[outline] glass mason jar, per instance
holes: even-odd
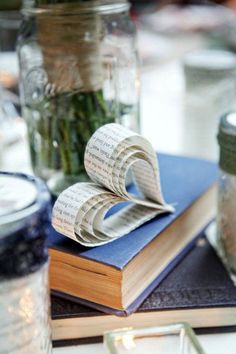
[[[75,182],[88,180],[83,162],[86,143],[95,130],[106,123],[117,122],[136,131],[139,131],[139,82],[135,27],[129,15],[130,4],[126,1],[96,0],[53,1],[49,0],[24,0],[23,5],[23,22],[19,33],[18,48],[21,81],[20,88],[23,115],[27,122],[31,157],[32,164],[35,174],[46,180],[52,192],[57,195],[64,189]]]
[[[44,183],[40,180],[18,174],[0,173],[0,354],[50,354],[52,351],[49,315],[48,272],[48,255],[45,243],[49,225],[50,205],[50,195]]]
[[[217,223],[218,231],[217,229],[218,243],[220,248],[220,252],[233,280],[236,282],[236,111],[225,115],[221,118],[218,137],[218,141],[220,146],[220,163],[219,161],[220,170],[218,194],[218,210]]]

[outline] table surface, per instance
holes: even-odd
[[[211,117],[204,115],[204,110],[201,106],[201,112],[197,115],[186,109],[186,98],[184,92],[184,84],[183,73],[181,63],[177,58],[180,57],[178,52],[175,60],[169,60],[168,55],[169,47],[165,40],[164,44],[166,52],[162,61],[159,65],[143,66],[141,78],[142,83],[141,114],[141,123],[143,135],[149,139],[156,150],[171,153],[204,157],[217,160],[218,151],[215,134],[216,134],[219,117]],[[25,140],[25,127],[23,123],[18,127],[21,131],[22,138],[19,143],[11,146],[3,157],[2,168],[6,170],[30,172],[28,152]],[[199,335],[199,339],[207,354],[222,354],[226,349],[228,354],[236,353],[236,333],[225,333],[211,335]],[[68,354],[72,353],[89,354],[91,353],[102,354],[106,352],[102,344],[87,344],[73,347],[57,348],[53,350],[53,354]],[[149,51],[146,58],[144,52],[144,63],[152,57],[158,54],[158,42],[161,46],[164,40],[142,30],[140,37],[140,47],[144,48],[147,47]],[[182,41],[181,54],[186,51],[201,47],[205,45],[204,39],[195,36],[195,41],[189,40]],[[173,50],[173,43],[170,44]]]

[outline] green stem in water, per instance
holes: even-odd
[[[92,134],[101,126],[107,123],[114,122],[115,118],[108,109],[105,101],[102,96],[102,91],[82,93],[78,92],[66,94],[61,94],[47,100],[47,109],[45,114],[45,102],[39,106],[34,108],[38,111],[40,119],[37,122],[37,130],[41,137],[43,144],[41,147],[39,159],[46,167],[53,170],[58,168],[58,160],[60,161],[60,165],[64,175],[69,176],[78,176],[85,173],[84,164],[84,152],[88,141]],[[31,150],[34,150],[34,143],[31,139]]]

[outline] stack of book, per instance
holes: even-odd
[[[132,231],[127,235],[100,247],[86,248],[52,230],[48,241],[51,259],[50,272],[50,284],[52,291],[52,314],[53,340],[58,344],[66,341],[87,339],[91,341],[102,336],[103,332],[119,327],[155,325],[183,321],[187,321],[194,327],[212,327],[236,325],[236,292],[226,272],[205,237],[203,230],[215,216],[217,168],[215,164],[204,160],[160,154],[159,161],[162,189],[166,202],[175,206],[175,213],[160,215]]]

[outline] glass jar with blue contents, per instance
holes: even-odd
[[[50,209],[50,195],[43,182],[35,178],[19,174],[0,173],[0,320],[0,353],[23,354],[51,354],[51,335],[49,321],[48,273],[48,255],[45,243],[49,225]]]

